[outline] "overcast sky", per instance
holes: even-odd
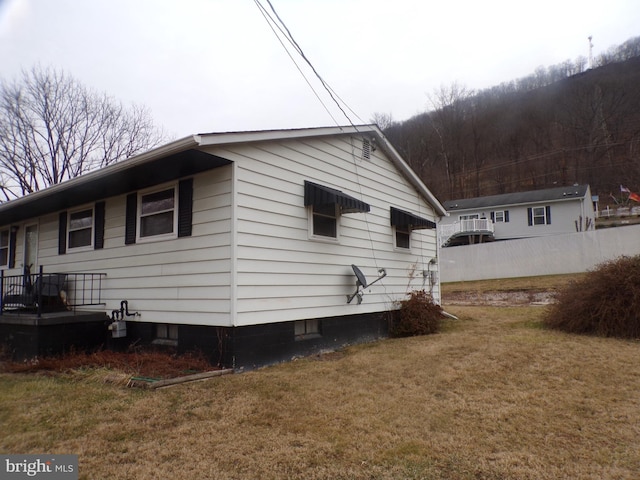
[[[204,132],[323,126],[348,123],[308,68],[302,70],[330,112],[330,116],[286,53],[253,0],[0,0],[0,75],[8,80],[37,63],[64,69],[87,86],[104,91],[120,101],[148,106],[156,122],[173,138]],[[640,0],[538,0],[532,3],[513,0],[386,0],[270,0],[315,69],[360,118],[347,111],[353,123],[369,122],[375,112],[391,114],[395,120],[405,120],[428,109],[428,96],[436,89],[456,82],[470,89],[482,89],[531,74],[539,65],[548,66],[589,54],[588,36],[593,35],[593,56],[640,34]]]

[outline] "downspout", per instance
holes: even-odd
[[[238,295],[237,274],[238,264],[237,231],[238,226],[237,211],[238,199],[237,176],[238,163],[234,161],[231,165],[232,166],[231,191],[231,198],[230,247],[230,310],[231,340],[230,342],[232,351],[231,358],[232,363],[231,368],[236,369],[236,328],[238,327],[237,316],[238,308],[237,301]]]

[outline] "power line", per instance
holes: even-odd
[[[254,0],[264,17],[269,24],[273,32],[277,37],[283,47],[303,77],[325,109],[337,125],[335,118],[329,113],[328,109],[317,93],[292,56],[280,37],[275,30],[272,24],[276,26],[281,33],[293,47],[300,57],[305,61],[330,97],[345,117],[351,126],[356,127],[342,105],[354,115],[357,117],[360,122],[364,123],[361,119],[322,77],[305,54],[300,46],[294,38],[289,29],[279,15],[270,0],[266,0],[277,20],[276,22],[259,0]]]
[[[278,24],[273,21],[273,19],[260,3],[258,0],[253,0],[255,2],[272,31],[295,66],[327,113],[332,119],[337,126],[339,124],[332,114],[310,82],[283,42],[281,38],[275,30],[274,25],[280,30],[282,34],[286,36]]]

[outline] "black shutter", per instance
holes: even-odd
[[[95,249],[102,249],[104,246],[104,239],[105,217],[105,202],[101,201],[96,203],[94,208],[95,216],[94,248]]]
[[[9,238],[9,249],[8,268],[14,268],[15,266],[16,242],[17,244],[17,227],[12,227],[10,231]]]
[[[180,180],[178,188],[178,237],[192,236],[192,216],[193,194],[193,178]]]
[[[528,209],[527,207],[528,221],[528,225],[531,226],[533,225],[533,216],[532,209],[530,206]]]
[[[495,223],[495,212],[492,211],[490,214],[491,221]]]
[[[137,193],[133,193],[126,196],[126,208],[125,231],[125,244],[135,244],[136,242],[137,209]]]
[[[510,211],[506,210],[504,212],[504,222],[509,222],[509,212]]]
[[[551,213],[550,206],[546,206],[545,208],[546,218],[546,224],[551,224]]]
[[[58,253],[62,255],[66,253],[67,231],[67,213],[68,212],[64,211],[59,213],[59,246]]]

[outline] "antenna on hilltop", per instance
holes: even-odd
[[[592,69],[593,67],[593,49],[592,36],[590,36],[588,37],[589,43],[589,48],[588,65],[588,69]]]

